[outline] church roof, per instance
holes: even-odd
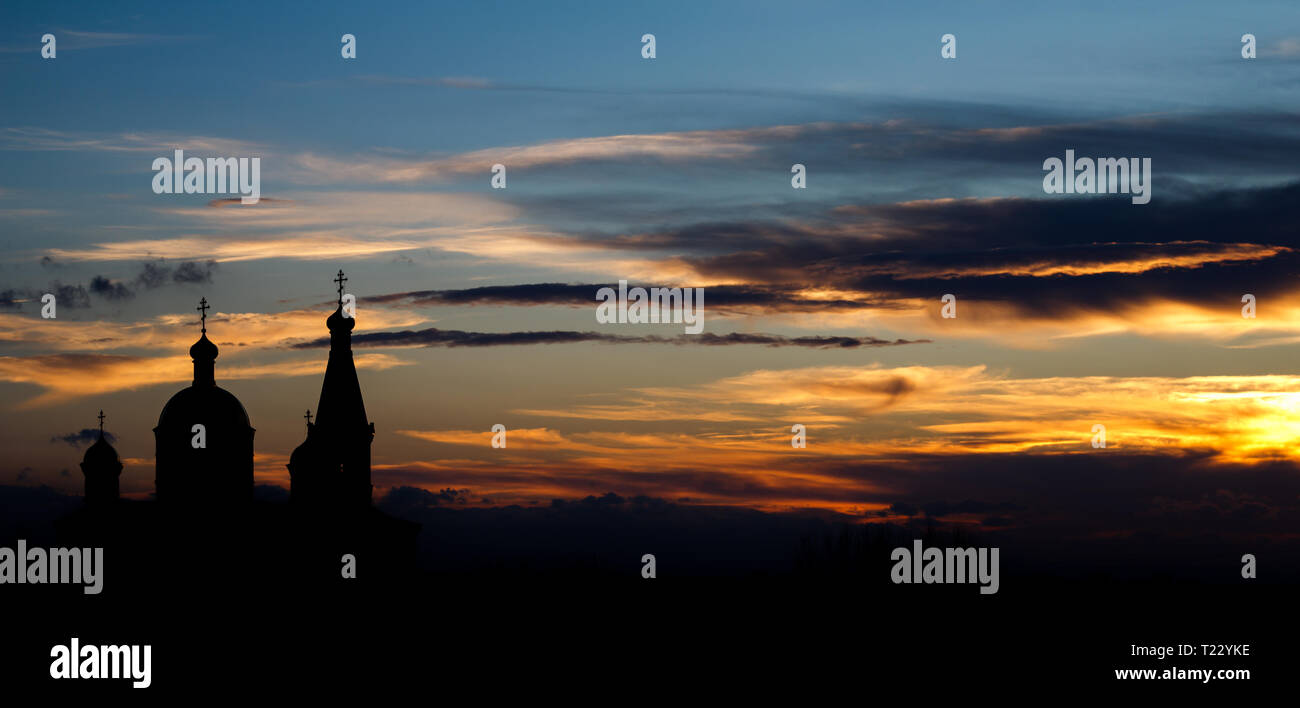
[[[102,431],[97,440],[86,451],[83,458],[84,469],[97,469],[105,467],[110,468],[119,463],[119,457],[114,447],[106,440]]]
[[[251,428],[248,415],[241,402],[231,393],[215,385],[214,363],[218,353],[218,347],[206,337],[206,322],[207,300],[203,299],[199,308],[201,315],[201,336],[189,350],[194,364],[194,380],[192,385],[174,394],[162,409],[157,427],[182,427],[188,430],[195,422],[207,425],[228,425],[237,428]]]
[[[343,316],[342,305],[326,320],[331,332],[331,346],[317,410],[316,427],[327,435],[342,432],[368,431],[369,424],[350,346],[350,333],[355,325],[355,318]]]
[[[182,426],[188,428],[195,423],[203,423],[209,425],[226,425],[251,427],[248,415],[243,405],[234,395],[218,386],[193,386],[183,389],[172,396],[165,405],[159,417],[158,427]]]

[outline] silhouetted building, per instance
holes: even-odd
[[[292,453],[288,467],[291,479],[291,502],[300,505],[323,506],[351,509],[366,508],[371,504],[371,447],[375,433],[374,423],[368,421],[351,349],[351,332],[355,326],[355,318],[346,313],[343,302],[343,283],[347,280],[340,269],[337,279],[339,299],[337,309],[326,320],[331,342],[326,371],[317,408],[316,423],[308,422],[308,438]]]
[[[102,409],[99,414],[99,437],[86,451],[80,466],[85,478],[85,499],[87,506],[100,507],[115,503],[119,497],[119,479],[123,466],[115,449],[105,438],[103,425],[104,415]]]
[[[278,584],[319,589],[324,582],[345,589],[390,587],[413,570],[419,525],[389,516],[370,506],[370,449],[375,430],[367,418],[349,345],[354,321],[343,315],[341,270],[339,308],[327,319],[332,345],[315,424],[309,423],[308,439],[291,456],[291,503],[253,502],[253,428],[240,400],[215,385],[214,366],[218,348],[206,338],[206,299],[201,301],[201,338],[189,349],[195,366],[193,385],[173,395],[163,408],[156,429],[156,501],[116,500],[122,463],[102,434],[85,454],[86,505],[56,523],[56,533],[66,545],[105,547],[113,560],[113,588],[150,589],[162,582],[200,585],[217,595],[241,588],[240,596],[253,597]]]
[[[229,508],[233,504],[247,504],[253,497],[253,439],[255,431],[243,406],[235,396],[215,384],[214,364],[219,349],[206,336],[206,299],[202,299],[199,309],[201,313],[201,337],[190,349],[194,370],[194,378],[191,386],[176,393],[165,405],[154,430],[156,447],[156,493],[158,501],[169,506],[190,508],[215,507]]]

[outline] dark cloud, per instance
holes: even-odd
[[[360,347],[426,346],[474,347],[591,342],[615,344],[663,344],[716,346],[739,345],[759,345],[771,347],[791,346],[822,349],[845,349],[895,346],[929,342],[929,340],[887,340],[871,337],[821,336],[786,337],[778,335],[740,333],[683,335],[674,337],[619,335],[587,331],[543,331],[487,333],[430,328],[392,332],[370,332],[352,335],[352,345]],[[330,345],[328,337],[290,345],[294,349],[324,348]]]
[[[276,204],[292,204],[293,200],[269,198],[270,197],[259,197],[257,204],[243,204],[242,197],[234,197],[230,198],[223,198],[210,200],[206,205],[213,208],[220,208],[232,206],[252,207]]]
[[[597,301],[596,293],[602,288],[618,289],[618,284],[576,284],[542,283],[501,286],[489,286],[459,290],[434,290],[397,293],[367,297],[363,301],[374,304],[382,304],[405,301],[419,305],[514,305],[525,306],[540,305],[589,306]],[[797,296],[794,287],[734,285],[704,287],[707,307],[722,309],[755,307],[775,311],[829,311],[858,309],[874,304],[886,304],[868,299],[851,301],[831,299],[811,300]],[[648,288],[657,286],[629,283],[629,289],[637,286]]]
[[[953,293],[961,300],[1000,302],[1027,317],[1057,318],[1087,311],[1115,312],[1149,300],[1179,301],[1209,307],[1239,307],[1242,293],[1252,293],[1262,300],[1281,296],[1295,289],[1294,272],[1300,268],[1300,234],[1290,227],[1300,219],[1300,184],[1233,190],[1194,189],[1185,195],[1163,195],[1146,205],[1131,205],[1126,198],[1098,197],[931,201],[905,204],[840,206],[807,221],[704,223],[636,235],[575,237],[587,246],[659,251],[710,280],[734,283],[705,287],[705,304],[719,312],[829,312],[908,307],[918,300],[937,301],[942,294]],[[597,290],[614,284],[537,283],[450,290],[409,291],[366,298],[367,302],[424,305],[592,306]],[[800,293],[811,287],[832,289],[843,294],[831,299],[807,298]]]
[[[141,269],[134,282],[139,286],[152,290],[171,283],[182,284],[211,283],[213,274],[218,267],[216,261],[184,261],[174,267],[160,259],[156,261],[141,263]]]
[[[276,503],[287,502],[290,496],[289,491],[277,485],[269,484],[256,484],[253,490],[253,497],[255,501]]]
[[[434,492],[418,487],[402,485],[391,488],[379,502],[379,506],[391,512],[397,513],[408,512],[413,509],[450,504],[464,504],[469,501],[470,489],[457,489],[447,488]]]
[[[1293,274],[1300,265],[1300,236],[1289,225],[1300,219],[1300,183],[1277,187],[1200,193],[1194,198],[1158,199],[1143,207],[1108,198],[966,200],[899,205],[843,208],[836,211],[838,222],[800,227],[780,224],[708,224],[646,236],[642,240],[664,239],[665,247],[688,252],[679,259],[707,278],[749,281],[753,290],[782,290],[816,284],[862,295],[863,305],[921,299],[936,301],[942,293],[955,293],[959,299],[1003,302],[1029,316],[1058,317],[1081,311],[1115,311],[1154,298],[1237,308],[1243,292],[1262,298],[1279,296],[1295,288]],[[720,241],[731,249],[727,254],[710,255]]]
[[[173,281],[177,283],[212,283],[212,276],[218,265],[215,261],[200,262],[188,261],[180,264],[173,274]]]
[[[165,285],[168,279],[170,272],[170,267],[162,260],[155,262],[146,262],[141,264],[141,272],[136,276],[135,283],[148,289],[154,289]]]
[[[590,495],[577,501],[569,501],[562,499],[553,499],[551,503],[551,507],[559,507],[569,503],[593,506],[623,505],[628,500],[613,492],[608,492],[602,496]],[[645,501],[651,498],[643,495],[637,498]],[[661,502],[664,500],[655,500]]]
[[[903,502],[895,502],[890,505],[889,511],[895,514],[906,516],[913,516],[917,514],[919,510],[918,508],[910,504]]]
[[[58,308],[85,308],[90,306],[90,296],[85,287],[79,284],[75,285],[65,285],[57,281],[50,285],[50,292],[55,295]],[[39,302],[39,295],[35,299]]]
[[[22,309],[24,304],[30,303],[39,308],[42,304],[42,299],[45,294],[55,295],[57,307],[73,309],[89,307],[90,303],[90,295],[86,288],[80,284],[68,285],[56,281],[49,284],[45,290],[34,290],[22,288],[8,288],[0,291],[0,309]]]
[[[1013,266],[1045,261],[1084,265],[1121,257],[1201,250],[1211,252],[1225,244],[1248,243],[1300,246],[1296,233],[1286,228],[1283,217],[1296,216],[1300,183],[1279,187],[1223,191],[1202,190],[1188,197],[1170,197],[1139,206],[1118,197],[1026,198],[943,200],[905,204],[840,206],[809,223],[709,223],[631,237],[639,248],[654,246],[679,253],[706,275],[756,276],[783,271],[756,267],[775,257],[788,258],[800,273],[831,260],[831,265],[854,265],[907,277],[912,266],[946,269],[959,273],[967,266]]]
[[[121,283],[112,281],[106,277],[98,275],[92,278],[90,285],[90,291],[96,295],[112,300],[128,299],[134,296],[134,292]]]
[[[23,303],[29,299],[29,293],[11,288],[0,291],[0,309],[21,309]]]
[[[98,438],[100,432],[98,428],[92,429],[86,428],[76,432],[51,437],[50,443],[62,442],[77,448],[94,443]],[[111,432],[106,431],[102,434],[109,443],[116,443],[116,438]]]
[[[111,301],[119,301],[133,298],[139,289],[152,290],[170,284],[195,284],[210,283],[218,266],[217,261],[185,261],[174,267],[160,259],[156,261],[142,263],[140,272],[129,282],[117,281],[106,275],[96,275],[91,278],[88,287],[80,284],[66,284],[55,280],[43,291],[21,288],[7,288],[0,291],[0,310],[22,309],[24,303],[40,304],[42,296],[46,293],[55,294],[57,307],[75,309],[91,307],[91,295]],[[57,265],[52,259],[42,259],[42,266]]]

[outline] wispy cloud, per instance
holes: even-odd
[[[76,448],[78,448],[92,444],[96,441],[101,433],[100,429],[90,428],[84,428],[75,432],[53,436],[50,441],[51,443],[62,442]],[[116,438],[111,432],[103,431],[101,435],[110,443],[116,442]]]
[[[36,318],[13,313],[0,313],[0,343],[10,347],[25,346],[70,353],[90,351],[97,352],[141,350],[184,352],[197,337],[198,313],[166,314],[133,322],[120,322],[107,320],[87,321]],[[323,331],[327,311],[307,309],[269,313],[232,313],[214,310],[207,315],[208,336],[220,346],[238,346],[241,353],[280,350],[284,341],[315,339]],[[374,310],[359,320],[358,336],[374,328],[382,329],[419,324],[427,320],[419,315],[397,311]]]
[[[502,163],[513,169],[526,169],[591,161],[647,159],[670,161],[733,160],[753,154],[758,148],[746,140],[745,131],[691,131],[678,133],[619,135],[549,141],[534,145],[500,147],[467,152],[445,157],[382,157],[361,155],[339,158],[304,152],[293,157],[297,170],[295,177],[303,183],[367,182],[372,183],[402,183],[446,180],[470,174],[488,174],[493,164]]]
[[[179,225],[183,235],[164,238],[102,241],[80,248],[51,248],[44,254],[61,261],[107,261],[167,259],[231,262],[277,258],[308,260],[370,257],[433,247],[474,253],[479,242],[502,248],[513,242],[543,243],[543,236],[507,224],[517,216],[517,208],[483,195],[352,192],[327,192],[297,195],[290,199],[265,200],[267,205],[210,207],[219,205],[155,208],[155,212]]]
[[[177,148],[220,156],[260,154],[265,150],[265,146],[249,141],[203,136],[188,136],[177,134],[140,132],[116,133],[95,133],[57,130],[33,127],[7,127],[0,130],[0,150],[23,151],[78,151],[155,153],[160,156],[170,156],[172,150]],[[142,174],[149,174],[149,165],[146,161],[142,168]]]
[[[187,356],[153,357],[101,354],[52,354],[30,357],[0,357],[0,382],[36,385],[44,392],[19,404],[17,408],[30,409],[93,395],[138,389],[161,384],[175,384],[190,380],[193,365]],[[241,380],[315,375],[319,376],[324,373],[326,361],[317,358],[273,363],[222,366],[218,375],[219,380]],[[356,361],[357,368],[387,369],[406,363],[388,354],[358,355]]]

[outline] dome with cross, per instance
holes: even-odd
[[[172,396],[163,408],[155,431],[156,449],[156,486],[158,498],[162,502],[183,501],[200,505],[250,499],[253,485],[252,471],[253,429],[244,406],[235,396],[215,384],[215,361],[219,348],[206,337],[206,312],[210,307],[204,298],[197,309],[201,312],[201,337],[190,349],[195,376],[191,385]]]

